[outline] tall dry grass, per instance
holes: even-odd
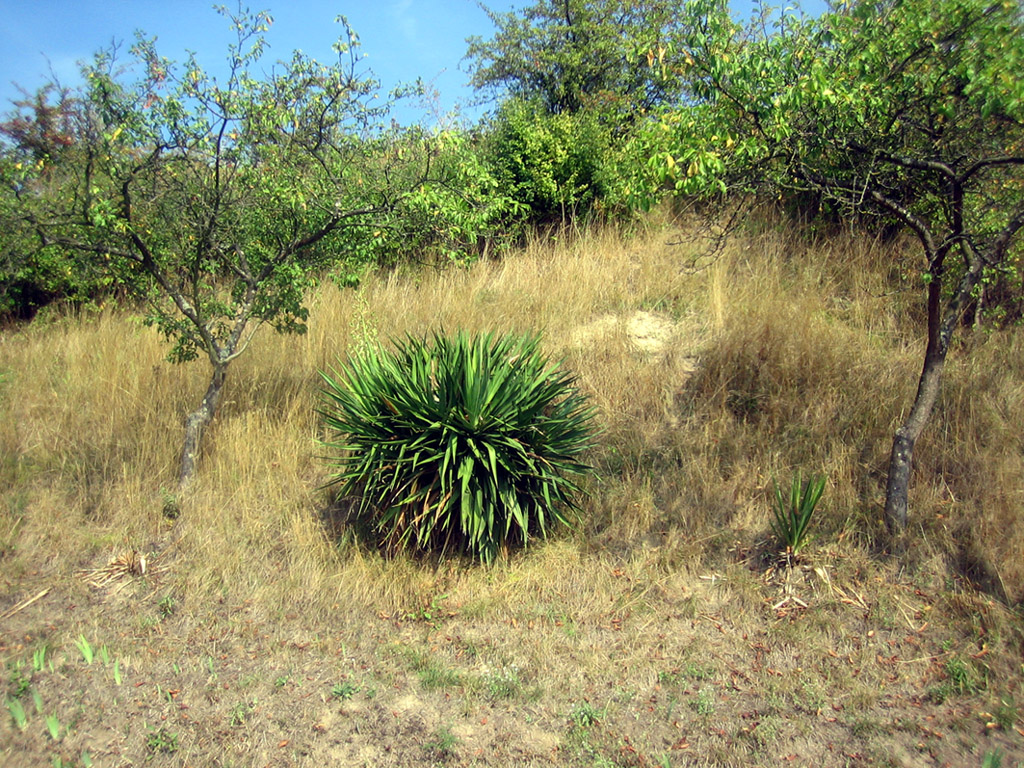
[[[0,541],[7,573],[66,572],[123,547],[144,549],[169,541],[181,593],[194,597],[228,593],[254,599],[267,611],[329,612],[341,603],[399,612],[423,605],[437,585],[437,568],[401,558],[387,561],[331,524],[318,438],[318,375],[361,344],[437,329],[543,331],[545,349],[577,374],[580,386],[599,408],[605,432],[591,459],[597,468],[580,534],[498,566],[500,587],[476,570],[449,576],[463,603],[493,604],[514,613],[516,600],[529,599],[511,585],[549,580],[581,581],[581,559],[593,555],[641,562],[655,581],[713,564],[729,547],[757,547],[768,535],[767,489],[796,470],[826,474],[828,486],[817,525],[819,546],[871,552],[880,538],[882,481],[891,434],[914,393],[922,346],[918,291],[900,281],[901,267],[914,254],[861,237],[840,236],[814,243],[779,228],[733,240],[708,268],[682,269],[702,246],[697,242],[672,246],[680,233],[654,227],[629,239],[605,230],[530,244],[519,253],[464,269],[405,271],[373,275],[356,292],[323,285],[311,298],[309,333],[295,338],[262,332],[229,372],[222,409],[207,435],[197,481],[187,497],[173,498],[184,414],[201,398],[208,372],[202,364],[171,366],[159,337],[126,311],[61,316],[4,332],[0,344],[0,494]],[[919,447],[911,500],[918,566],[939,578],[962,567],[1013,602],[1024,598],[1024,521],[1019,514],[1024,477],[1024,365],[1019,332],[965,333],[951,355],[942,402]],[[626,320],[642,310],[671,329],[660,353],[639,351]],[[178,524],[165,513],[177,506],[182,512]]]

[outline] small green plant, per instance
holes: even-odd
[[[813,476],[803,483],[801,476],[798,472],[792,479],[787,497],[777,483],[774,484],[772,529],[780,543],[784,547],[787,554],[795,555],[807,543],[807,534],[811,519],[824,491],[825,481],[824,476]]]
[[[699,689],[695,697],[690,703],[692,708],[697,714],[707,717],[715,713],[715,703],[713,690],[706,686]]]
[[[24,730],[27,724],[27,715],[21,702],[17,699],[7,699],[7,707],[16,726],[19,730]]]
[[[437,729],[430,741],[424,744],[424,750],[439,759],[446,759],[455,755],[455,748],[459,742],[458,738],[454,734],[449,726],[445,726]]]
[[[412,669],[416,672],[422,686],[428,690],[444,689],[461,685],[463,681],[456,671],[444,666],[430,654],[411,648],[403,648],[399,651],[408,661]]]
[[[230,713],[229,721],[234,728],[245,724],[248,720],[251,714],[255,711],[257,702],[255,700],[251,702],[240,702],[233,707]]]
[[[349,700],[360,690],[360,686],[355,685],[349,682],[343,682],[334,685],[331,692],[333,697],[340,700]]]
[[[115,658],[113,668],[113,674],[114,680],[116,685],[120,686],[122,683],[122,677],[120,667],[120,660]]]
[[[702,665],[695,663],[689,663],[683,670],[686,676],[695,680],[707,680],[713,677],[715,673],[714,667],[706,665]]]
[[[942,703],[953,696],[972,695],[984,689],[986,685],[986,679],[971,664],[958,655],[952,655],[944,664],[946,679],[929,691],[930,698],[937,703]]]
[[[674,686],[681,685],[690,679],[698,681],[708,680],[714,676],[715,672],[714,668],[710,666],[706,666],[691,662],[681,669],[677,668],[670,671],[662,671],[658,673],[658,680],[660,684],[668,686]]]
[[[671,686],[679,684],[683,678],[683,676],[677,669],[672,671],[660,671],[658,674],[658,683],[661,685]]]
[[[172,595],[168,594],[161,598],[158,603],[158,610],[162,618],[166,619],[170,617],[175,613],[176,607],[175,601]]]
[[[87,664],[92,664],[94,657],[94,649],[84,635],[83,633],[75,642],[76,647],[78,648]]]
[[[975,676],[972,669],[964,660],[957,656],[953,656],[945,663],[945,670],[950,684],[955,692],[962,695],[975,692]]]
[[[573,725],[581,729],[589,728],[599,722],[602,717],[602,712],[594,707],[587,700],[576,704],[570,713],[570,719]]]
[[[48,732],[51,738],[55,741],[59,740],[61,727],[56,713],[51,713],[50,715],[46,716],[45,721]]]
[[[441,605],[448,597],[447,593],[442,595],[435,595],[431,600],[430,606],[406,615],[406,620],[421,620],[433,626],[437,627],[437,620],[440,616],[441,612]]]
[[[358,500],[356,513],[375,529],[388,549],[460,550],[490,562],[506,544],[525,544],[533,536],[545,536],[554,525],[568,524],[579,488],[568,477],[591,471],[579,458],[593,440],[593,412],[573,387],[574,379],[553,367],[538,351],[539,337],[471,336],[461,333],[453,338],[436,333],[431,341],[409,338],[392,352],[377,346],[355,355],[341,374],[321,374],[326,384],[320,412],[329,431],[339,438],[328,444],[335,473],[331,483],[339,485],[341,494]]]
[[[445,667],[436,662],[432,661],[418,670],[418,677],[423,688],[427,690],[441,690],[459,686],[462,682],[461,678],[456,671]]]
[[[33,669],[37,672],[42,672],[45,667],[45,662],[47,650],[47,646],[44,644],[36,649],[33,653]]]
[[[150,728],[146,742],[147,750],[154,755],[159,753],[170,754],[177,751],[179,742],[178,735],[169,731],[165,727],[157,729]]]
[[[290,679],[291,675],[287,673],[286,675],[282,675],[275,678],[274,683],[274,688],[283,688],[287,684]]]
[[[24,669],[24,662],[19,660],[10,668],[9,679],[11,693],[15,698],[19,698],[31,688],[31,675],[26,675]]]
[[[181,512],[180,505],[176,495],[167,491],[163,491],[162,496],[162,514],[165,519],[173,521],[179,519]]]
[[[985,752],[981,765],[981,768],[1001,768],[1003,761],[1004,754],[999,748]]]
[[[513,699],[522,692],[523,684],[520,678],[518,666],[514,665],[507,665],[498,670],[490,671],[485,675],[485,679],[488,695],[493,699]]]

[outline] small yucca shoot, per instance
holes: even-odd
[[[807,531],[816,507],[823,493],[825,485],[825,477],[813,476],[804,483],[798,472],[791,482],[788,498],[778,484],[774,484],[774,496],[772,528],[781,545],[785,547],[787,554],[795,554],[803,547],[807,540]]]
[[[24,730],[27,725],[27,715],[21,702],[16,699],[8,699],[7,706],[14,722],[19,730]]]
[[[54,741],[60,740],[61,725],[56,713],[52,713],[45,718],[48,733]]]
[[[94,659],[94,649],[82,633],[79,638],[75,642],[83,657],[83,658],[87,664],[91,664]]]
[[[404,548],[467,551],[489,562],[505,544],[524,544],[534,535],[544,536],[554,524],[567,524],[579,489],[568,477],[591,471],[579,458],[593,440],[593,412],[573,386],[574,378],[553,367],[538,351],[538,337],[446,335],[436,333],[429,339],[408,338],[391,352],[379,347],[362,350],[339,372],[324,375],[322,418],[337,440],[327,443],[335,472],[331,484],[339,484],[341,495],[357,499],[357,514],[371,522],[389,549]]]

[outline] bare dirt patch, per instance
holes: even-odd
[[[694,340],[681,338],[689,329],[682,323],[662,314],[644,310],[637,310],[626,315],[606,314],[576,328],[572,335],[573,344],[580,346],[609,343],[616,336],[622,336],[635,351],[654,360],[663,359],[670,349],[671,345],[685,343],[692,348]]]

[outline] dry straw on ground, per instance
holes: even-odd
[[[890,436],[913,392],[921,350],[918,291],[899,277],[912,253],[855,235],[813,241],[772,229],[736,239],[704,270],[685,269],[701,245],[653,224],[645,233],[586,232],[466,269],[379,273],[354,292],[323,285],[312,295],[309,333],[285,338],[264,329],[229,374],[222,410],[208,435],[197,481],[186,497],[173,495],[182,418],[206,386],[203,365],[171,367],[159,338],[126,311],[51,315],[0,337],[0,613],[47,589],[46,595],[0,620],[6,701],[25,701],[27,723],[0,717],[0,763],[14,766],[80,760],[84,750],[97,765],[688,765],[979,765],[985,751],[1002,750],[1010,767],[1022,759],[1021,618],[1004,607],[1024,598],[1024,436],[1024,352],[1018,331],[965,332],[951,356],[941,407],[919,445],[912,493],[913,549],[902,562],[881,555],[880,493]],[[543,331],[544,349],[576,372],[605,429],[580,530],[485,569],[461,562],[384,558],[355,538],[320,487],[326,472],[318,457],[317,374],[361,344],[436,329]],[[782,574],[770,556],[767,489],[796,470],[823,473],[829,482],[804,567]],[[158,578],[117,559],[127,551],[159,561]],[[61,723],[54,740],[32,706],[33,691]],[[78,638],[107,648],[108,662],[84,663]],[[117,572],[117,591],[74,576]],[[54,669],[32,660],[44,644]]]

